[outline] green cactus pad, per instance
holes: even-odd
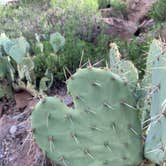
[[[29,44],[24,37],[19,37],[19,38],[12,40],[13,44],[10,48],[8,52],[8,55],[14,59],[18,65],[19,64],[23,61],[24,57],[26,57],[26,56],[28,52],[30,47]]]
[[[135,88],[138,82],[138,72],[136,68],[132,62],[128,60],[125,60],[121,59],[121,55],[118,49],[118,47],[115,43],[111,43],[110,46],[111,47],[110,52],[110,65],[111,71],[112,71],[117,74],[121,76],[124,80],[128,82],[130,87],[133,88]]]
[[[141,83],[142,93],[142,97],[140,101],[140,105],[142,108],[142,121],[145,126],[146,124],[147,125],[146,123],[144,124],[144,120],[145,121],[150,118],[150,109],[151,97],[149,97],[150,92],[151,94],[152,80],[152,71],[153,63],[155,59],[155,57],[162,55],[162,45],[160,41],[155,39],[150,45],[150,47],[147,58],[146,64],[146,68],[144,77]]]
[[[31,57],[25,57],[21,60],[23,61],[19,64],[17,64],[17,68],[19,77],[21,79],[26,78],[27,81],[32,82],[33,74],[34,76],[33,71],[34,67],[34,63]]]
[[[89,69],[80,69],[67,81],[68,91],[72,95],[74,102],[74,109],[66,107],[57,97],[48,97],[39,102],[32,113],[32,129],[34,138],[41,149],[44,150],[48,157],[61,166],[135,166],[142,161],[141,129],[140,122],[138,116],[138,111],[135,107],[135,101],[127,85],[120,77],[105,69],[87,68]]]
[[[65,38],[59,33],[57,32],[50,35],[50,43],[55,53],[57,53],[65,44]]]
[[[146,69],[144,78],[142,82],[142,85],[145,87],[151,86],[152,78],[152,70],[154,59],[154,58],[159,56],[162,55],[162,45],[160,41],[155,39],[150,46],[150,48],[148,53],[146,65]]]
[[[163,165],[166,160],[166,109],[165,105],[166,93],[166,56],[165,49],[162,43],[158,41],[154,41],[153,46],[155,43],[155,46],[153,50],[153,57],[150,58],[154,61],[152,61],[151,74],[152,84],[151,97],[152,95],[151,103],[151,107],[150,116],[152,120],[151,121],[147,136],[147,138],[145,144],[145,156],[152,161],[158,164]]]
[[[30,45],[29,44],[24,37],[20,37],[12,40],[7,37],[3,32],[0,36],[0,49],[2,46],[4,50],[7,55],[11,57],[15,60],[17,64],[21,63],[24,57],[26,57],[27,54],[30,48]]]

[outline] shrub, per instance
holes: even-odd
[[[78,8],[80,9],[85,8],[89,8],[91,10],[96,10],[98,7],[98,1],[96,0],[76,0],[78,1],[74,0],[50,0],[50,4],[54,7],[58,7],[62,8],[66,10],[77,7],[78,10]]]
[[[97,62],[103,59],[103,63],[108,57],[108,50],[109,52],[108,45],[108,38],[105,34],[101,34],[97,37],[97,41],[95,44],[92,42],[81,39],[73,34],[68,33],[65,37],[66,42],[63,49],[62,49],[55,54],[49,42],[48,41],[44,41],[43,43],[44,47],[43,53],[42,53],[36,49],[34,58],[35,68],[35,72],[39,80],[44,74],[47,68],[51,73],[53,73],[55,78],[61,81],[65,80],[64,75],[64,67],[68,68],[72,74],[73,73],[74,73],[79,66],[80,64],[81,58],[82,56],[82,64],[86,63],[89,59],[90,60],[92,64]]]
[[[142,44],[138,44],[135,39],[129,44],[121,42],[119,39],[112,39],[107,35],[105,33],[105,25],[101,23],[100,18],[100,14],[98,10],[98,0],[83,0],[85,1],[79,0],[78,1],[72,0],[52,0],[51,3],[53,8],[48,11],[42,16],[40,16],[41,11],[37,8],[34,13],[32,18],[31,15],[32,11],[32,6],[27,4],[25,8],[20,8],[16,11],[15,9],[11,10],[14,16],[16,13],[15,22],[16,24],[13,23],[12,19],[6,24],[7,26],[3,27],[2,31],[6,30],[9,27],[10,36],[16,36],[12,34],[12,32],[16,33],[15,28],[19,33],[23,33],[25,37],[29,39],[31,35],[34,39],[34,33],[42,34],[44,33],[46,37],[44,37],[41,42],[44,48],[43,52],[35,48],[35,46],[32,49],[34,53],[35,71],[36,76],[39,81],[43,76],[47,70],[52,73],[53,73],[54,77],[60,80],[64,81],[64,67],[68,68],[73,74],[79,66],[82,57],[82,64],[83,64],[90,60],[92,64],[97,62],[103,59],[103,63],[99,64],[104,66],[108,56],[109,48],[108,46],[110,41],[119,43],[122,52],[131,60],[133,60],[137,67],[142,71],[144,67],[142,61],[142,56],[145,49],[143,48]],[[49,36],[53,32],[58,32],[62,34],[65,38],[65,45],[60,50],[55,53],[51,45]],[[112,6],[119,10],[125,9],[125,3],[119,0],[118,1],[112,0],[110,2]],[[6,11],[5,15],[11,19],[11,15]],[[36,45],[36,41],[31,43],[32,45]],[[48,14],[51,21],[48,20]],[[0,21],[1,23],[0,27],[4,24]],[[21,30],[17,28],[21,26]],[[10,27],[11,24],[15,26]],[[3,16],[3,21],[5,18]]]
[[[125,2],[121,0],[98,0],[98,2],[99,8],[103,8],[112,7],[118,11],[121,11],[121,13],[125,13],[126,11],[127,6]]]
[[[47,42],[51,39],[47,38],[44,43],[44,52],[42,56],[41,53],[35,52],[36,57],[34,58],[36,63],[36,72],[39,73],[39,78],[45,71],[45,69],[50,69],[54,75],[56,79],[64,80],[64,67],[68,68],[73,74],[79,66],[82,56],[82,65],[89,60],[94,63],[103,59],[103,63],[106,59],[107,60],[109,49],[108,45],[109,41],[109,36],[105,35],[103,27],[104,27],[98,18],[100,17],[94,7],[90,7],[89,2],[92,2],[88,0],[81,4],[81,5],[75,2],[74,3],[71,8],[70,3],[72,1],[67,1],[69,6],[65,10],[60,17],[59,21],[56,23],[54,29],[62,34],[65,38],[65,44],[63,48],[56,53],[56,56],[52,56],[53,50],[47,48],[50,48],[50,44]],[[59,6],[59,3],[55,4]]]
[[[159,0],[155,3],[154,3],[149,13],[149,16],[153,18],[156,22],[161,22],[166,21],[166,0]]]

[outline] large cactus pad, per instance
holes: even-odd
[[[75,109],[72,109],[67,107],[58,99],[54,97],[48,97],[39,102],[32,113],[32,125],[34,137],[37,143],[45,152],[50,159],[63,166],[135,166],[141,162],[142,158],[141,131],[141,125],[138,116],[138,112],[135,107],[135,102],[131,93],[126,83],[120,77],[105,69],[87,68],[89,69],[81,69],[68,80],[68,91],[73,97]]]
[[[151,75],[152,83],[151,88],[152,86],[151,94],[152,98],[151,103],[151,111],[150,113],[151,121],[145,145],[145,156],[152,161],[161,165],[166,162],[166,104],[166,75],[166,56],[165,49],[166,49],[161,42],[155,40],[152,45],[154,48],[152,53],[153,57],[149,57],[152,59]]]

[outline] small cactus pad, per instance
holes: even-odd
[[[150,113],[151,121],[148,132],[147,137],[145,144],[145,156],[152,161],[158,164],[163,165],[163,164],[166,160],[166,104],[166,75],[166,57],[165,48],[162,43],[158,41],[153,41],[153,45],[158,48],[153,49],[154,53],[153,54],[154,57],[151,57],[152,61],[153,60],[152,64],[153,64],[151,69],[152,77],[151,75],[152,83],[151,87],[152,86],[150,95],[152,96],[151,103],[151,109]]]
[[[125,60],[121,59],[121,55],[118,49],[118,47],[115,43],[111,43],[110,46],[110,65],[111,71],[117,74],[123,78],[121,79],[123,79],[128,82],[130,87],[133,88],[135,88],[138,82],[138,72],[136,68],[132,62],[128,60]]]
[[[50,43],[55,53],[57,53],[65,44],[65,38],[59,33],[57,32],[50,35]]]
[[[144,78],[142,82],[142,87],[143,85],[146,89],[149,86],[151,86],[152,78],[152,71],[153,63],[155,59],[155,57],[161,56],[163,52],[162,49],[162,43],[158,40],[155,39],[150,46],[149,52],[148,53],[146,65],[146,69]]]
[[[47,97],[38,103],[32,114],[32,129],[34,138],[41,149],[45,151],[46,155],[56,163],[62,166],[135,166],[142,161],[141,127],[141,126],[138,116],[138,112],[135,106],[135,101],[127,85],[120,77],[105,69],[88,68],[86,69],[80,69],[67,81],[68,91],[72,96],[74,101],[74,109],[66,107],[60,100],[55,97]]]

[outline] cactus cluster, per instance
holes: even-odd
[[[28,43],[24,37],[22,37],[14,39],[9,39],[4,33],[0,35],[0,53],[1,53],[0,57],[5,63],[2,64],[4,65],[0,65],[1,69],[3,66],[3,77],[6,77],[9,73],[12,75],[14,75],[15,71],[14,67],[12,68],[13,65],[11,64],[14,62],[18,68],[17,67],[19,74],[20,72],[20,76],[23,75],[25,75],[25,71],[23,71],[23,67],[24,69],[27,64],[27,61],[25,64],[26,59],[28,58],[28,54],[30,47],[29,43]],[[8,71],[12,71],[14,73],[12,73]],[[13,76],[12,79],[14,79]],[[22,80],[22,77],[21,78]]]
[[[10,86],[12,85],[13,89],[14,87],[15,89],[16,85],[22,88],[28,89],[28,86],[33,83],[34,83],[35,79],[34,72],[33,74],[34,64],[32,59],[29,55],[30,45],[23,36],[13,39],[8,38],[3,32],[0,36],[0,61],[1,59],[0,66],[0,71],[1,69],[0,75],[0,79],[6,79],[10,82]],[[21,80],[26,80],[27,83],[26,83]],[[4,87],[5,86],[1,84],[1,86],[3,86]],[[5,95],[1,95],[2,97]],[[14,83],[17,82],[17,84]]]
[[[166,158],[166,98],[166,81],[165,77],[166,61],[166,56],[164,44],[158,40],[154,40],[150,47],[147,59],[147,70],[140,86],[137,70],[131,62],[122,59],[116,44],[111,44],[109,66],[106,68],[98,68],[90,67],[83,69],[79,69],[67,82],[68,93],[73,97],[74,104],[74,108],[69,108],[61,101],[56,97],[47,97],[39,102],[32,113],[32,127],[33,135],[40,148],[42,148],[50,159],[63,166],[103,166],[105,165],[114,166],[116,162],[116,166],[135,166],[141,163],[143,156],[155,164],[164,165]],[[147,114],[146,118],[141,118],[140,114],[145,113],[145,109]],[[148,130],[144,129],[144,123],[148,124]],[[142,135],[147,136],[143,142]],[[139,101],[142,105],[138,106]]]
[[[1,35],[0,33],[0,80],[5,79],[7,79],[11,84],[12,82],[12,87],[15,89],[25,89],[29,91],[30,92],[34,92],[34,89],[38,89],[42,93],[50,88],[53,82],[53,75],[51,71],[47,68],[45,72],[41,77],[39,81],[39,85],[36,84],[37,74],[36,72],[35,74],[35,62],[34,57],[29,55],[30,53],[30,45],[26,39],[22,36],[18,38],[11,39],[4,34],[6,33],[2,33]],[[64,46],[65,42],[65,38],[58,33],[54,33],[50,35],[50,45],[51,49],[53,49],[55,53]],[[42,52],[44,48],[42,44],[38,35],[36,33],[37,46],[40,50]],[[51,60],[48,61],[52,64],[52,59],[58,59],[54,55]],[[0,93],[0,96],[4,97],[4,93]],[[3,89],[0,91],[3,92]]]

